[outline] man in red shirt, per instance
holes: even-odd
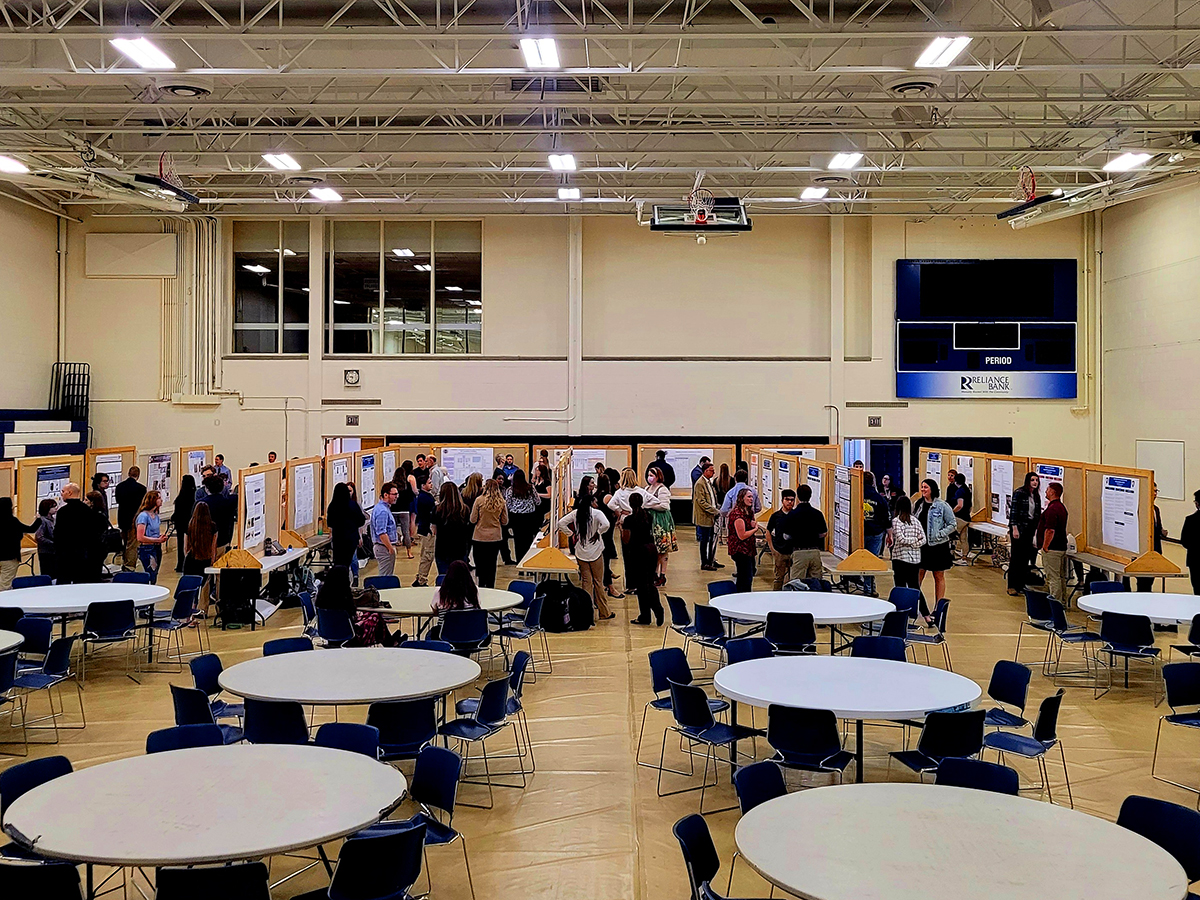
[[[1067,532],[1068,512],[1061,500],[1063,486],[1055,481],[1046,487],[1048,503],[1037,525],[1037,546],[1042,550],[1042,567],[1045,574],[1047,592],[1052,597],[1066,604],[1067,558]]]

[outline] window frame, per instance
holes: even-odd
[[[230,356],[237,358],[282,356],[292,358],[306,358],[311,351],[311,316],[306,308],[306,321],[289,323],[285,319],[284,301],[285,275],[284,271],[285,245],[284,232],[288,219],[270,219],[276,226],[276,261],[278,276],[276,303],[276,321],[272,323],[238,323],[237,318],[237,267],[236,230],[240,224],[265,221],[261,219],[238,219],[233,222],[230,237],[230,247],[232,294],[232,304],[230,330]],[[238,331],[276,331],[276,349],[272,351],[238,351]],[[287,331],[308,333],[308,349],[301,351],[286,351],[285,335]],[[305,258],[311,267],[311,230],[305,237]]]

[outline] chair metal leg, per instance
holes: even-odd
[[[1065,749],[1061,740],[1058,741],[1063,768],[1065,784],[1068,794],[1069,805],[1071,809],[1074,809],[1072,790],[1069,779],[1069,775],[1065,758]]]
[[[1200,787],[1188,785],[1157,775],[1156,770],[1162,727],[1165,721],[1165,718],[1160,717],[1156,735],[1156,739],[1152,759],[1152,769],[1151,774],[1154,779],[1167,784],[1178,787],[1193,793],[1200,795]]]

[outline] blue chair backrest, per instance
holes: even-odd
[[[50,575],[39,574],[34,575],[13,577],[12,589],[20,589],[49,586],[53,583]]]
[[[444,583],[445,575],[444,573],[437,575],[435,579],[435,586],[440,586]]]
[[[451,653],[454,653],[454,646],[446,641],[434,640],[409,640],[400,645],[400,649],[422,650]]]
[[[936,773],[935,784],[940,785],[976,789],[1015,796],[1019,796],[1019,776],[1015,769],[999,764],[968,758],[948,758],[941,762]]]
[[[423,748],[417,756],[413,777],[410,786],[410,797],[415,802],[453,814],[462,766],[461,757],[455,752],[445,747],[431,745]]]
[[[669,647],[649,652],[649,659],[652,681],[652,689],[656,695],[669,691],[671,682],[688,685],[693,681],[692,673],[684,651],[678,647]]]
[[[69,675],[72,647],[79,635],[70,635],[53,640],[45,656],[42,668],[43,674],[54,677],[64,677]]]
[[[537,629],[541,627],[541,620],[545,599],[545,595],[538,595],[531,600],[526,608],[526,614],[524,620],[524,626],[528,629]]]
[[[17,652],[0,655],[0,696],[4,695],[13,688],[16,679],[18,656]]]
[[[911,618],[917,616],[921,594],[919,590],[912,588],[897,586],[892,588],[887,598],[897,609],[907,611]]]
[[[181,575],[175,589],[174,596],[179,597],[181,593],[198,592],[202,589],[205,577],[197,575]]]
[[[1089,583],[1087,593],[1092,594],[1128,592],[1129,588],[1119,581],[1096,580]]]
[[[525,607],[529,605],[536,593],[538,585],[533,582],[522,580],[515,580],[510,581],[506,589],[510,592],[520,594],[523,598],[520,606]]]
[[[317,609],[317,633],[324,640],[336,643],[350,641],[354,636],[353,623],[349,614],[339,609]]]
[[[198,603],[200,589],[191,589],[184,591],[176,591],[171,609],[171,619],[177,622],[183,622],[190,619]]]
[[[53,630],[53,620],[46,618],[24,616],[18,621],[13,629],[20,634],[24,639],[20,649],[21,654],[43,655],[49,650],[51,637]]]
[[[835,714],[829,710],[789,707],[772,704],[768,706],[767,740],[772,747],[784,754],[808,755],[820,760],[841,751],[841,740]]]
[[[714,880],[720,868],[720,861],[706,820],[700,814],[691,814],[676,822],[673,828],[673,832],[680,846],[691,885],[693,899],[705,896],[704,887]]]
[[[768,801],[785,795],[787,791],[782,771],[776,763],[769,761],[763,761],[739,767],[733,776],[734,787],[738,797],[741,814],[745,815],[756,807]]]
[[[1034,723],[1033,732],[1034,739],[1048,746],[1057,741],[1057,722],[1065,689],[1060,688],[1056,693],[1045,698],[1040,702],[1038,715]]]
[[[508,677],[502,677],[486,683],[481,692],[479,704],[474,718],[482,724],[492,726],[500,723],[507,717],[508,700],[510,689],[510,682]]]
[[[314,739],[314,744],[318,746],[358,753],[374,759],[378,758],[380,741],[379,730],[374,726],[356,723],[336,722],[326,722],[319,727]]]
[[[148,573],[144,572],[116,572],[112,578],[112,583],[117,584],[133,584],[150,585],[150,577]]]
[[[408,889],[419,879],[427,825],[421,822],[388,829],[384,832],[349,838],[342,845],[333,877],[328,888],[328,900],[367,900],[408,897]]]
[[[727,595],[738,592],[736,581],[728,580],[707,583],[707,588],[710,601],[711,600],[718,597]]]
[[[262,649],[264,657],[287,653],[309,651],[314,650],[313,641],[309,637],[298,636],[278,639],[265,642]]]
[[[820,592],[833,592],[833,585],[829,580],[820,578],[803,579],[803,582],[809,590]]]
[[[154,731],[147,736],[145,749],[147,754],[172,751],[197,747],[222,746],[224,742],[222,729],[217,724],[193,724],[166,728]]]
[[[269,875],[266,864],[261,862],[243,862],[229,865],[205,866],[185,868],[161,868],[157,870],[155,900],[194,900],[198,898],[210,898],[223,897],[241,900],[270,900]]]
[[[245,698],[244,736],[247,742],[254,743],[303,745],[309,742],[308,726],[302,705],[292,701],[267,701]]]
[[[713,714],[706,693],[702,687],[671,682],[670,687],[673,715],[677,724],[683,728],[699,731],[709,728],[714,724]]]
[[[935,759],[974,756],[982,749],[986,711],[981,708],[955,712],[930,712],[926,717],[918,743],[918,750]]]
[[[510,686],[512,695],[519,699],[522,695],[524,679],[532,658],[529,652],[522,650],[514,654],[510,669]]]
[[[1100,636],[1103,641],[1108,644],[1147,648],[1154,644],[1153,626],[1148,616],[1142,615],[1107,612],[1101,614]]]
[[[1028,687],[1032,673],[1028,667],[1015,661],[1001,660],[995,663],[987,691],[988,696],[998,702],[1014,706],[1023,710],[1026,703]]]
[[[666,595],[666,598],[671,618],[671,625],[679,627],[685,627],[691,625],[692,619],[688,611],[687,605],[683,598],[676,596]]]
[[[136,620],[133,600],[119,600],[115,601],[102,601],[90,603],[86,610],[83,628],[84,633],[102,638],[114,638],[132,635],[136,626]]]
[[[1174,711],[1183,707],[1200,706],[1200,662],[1180,662],[1164,665],[1162,671],[1165,687],[1167,703]]]
[[[204,691],[196,688],[189,688],[172,684],[170,687],[174,709],[175,721],[176,726],[199,724],[217,724],[207,697]]]
[[[1032,622],[1047,622],[1052,620],[1049,593],[1029,589],[1025,589],[1026,611],[1028,619]]]
[[[387,752],[389,748],[404,747],[416,748],[434,739],[437,732],[437,698],[430,697],[410,700],[378,701],[369,705],[366,723],[376,729],[378,744]]]
[[[204,692],[207,696],[211,697],[221,692],[221,688],[218,680],[224,668],[218,655],[210,653],[192,658],[189,662],[189,668],[193,678],[194,687]]]
[[[58,777],[71,773],[73,769],[71,762],[65,756],[49,756],[14,765],[0,772],[0,817],[10,805],[27,792]]]
[[[444,616],[441,632],[440,639],[450,643],[471,643],[481,641],[488,637],[488,622],[487,613],[480,609],[448,610]]]
[[[363,582],[364,588],[374,588],[378,590],[396,589],[401,587],[401,583],[398,577],[394,575],[378,575],[365,578]]]
[[[705,638],[715,638],[725,636],[725,630],[721,613],[714,607],[695,604],[694,609],[694,626],[698,635]]]
[[[877,636],[860,636],[853,639],[851,647],[851,657],[890,660],[900,662],[906,662],[906,646],[904,641],[898,638]]]
[[[0,630],[6,630],[11,631],[15,630],[16,623],[25,616],[22,609],[15,607],[4,607],[0,609]]]
[[[775,647],[770,641],[763,637],[754,636],[728,641],[725,646],[728,665],[756,659],[768,658],[774,655]]]
[[[1171,802],[1142,796],[1132,795],[1125,799],[1120,809],[1116,824],[1132,831],[1156,844],[1173,856],[1183,868],[1189,883],[1200,880],[1200,812]]]

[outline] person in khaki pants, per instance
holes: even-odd
[[[1038,523],[1037,530],[1037,546],[1042,550],[1042,568],[1045,576],[1047,593],[1055,599],[1065,604],[1067,595],[1068,562],[1067,557],[1067,532],[1068,512],[1061,500],[1063,489],[1061,483],[1055,482],[1046,486],[1047,505]]]
[[[821,555],[828,529],[823,513],[811,506],[812,488],[804,483],[796,489],[797,504],[785,523],[785,529],[791,536],[793,544],[792,565],[790,575],[791,579],[820,578],[825,574]]]
[[[720,513],[711,479],[716,472],[710,460],[702,464],[700,475],[693,483],[693,522],[695,526],[700,556],[700,569],[706,571],[715,571],[718,567],[715,562],[716,543],[715,538],[715,530],[716,520]]]
[[[610,527],[606,517],[594,508],[590,487],[585,485],[580,487],[574,509],[559,520],[558,527],[561,532],[574,535],[574,553],[579,569],[582,589],[590,594],[598,612],[597,620],[608,620],[616,616],[608,607],[603,586],[603,535]]]
[[[773,580],[773,590],[780,591],[787,580],[793,564],[793,548],[792,538],[786,527],[787,518],[795,507],[796,495],[792,489],[785,489],[781,494],[781,509],[770,516],[766,528],[766,539],[774,561]]]

